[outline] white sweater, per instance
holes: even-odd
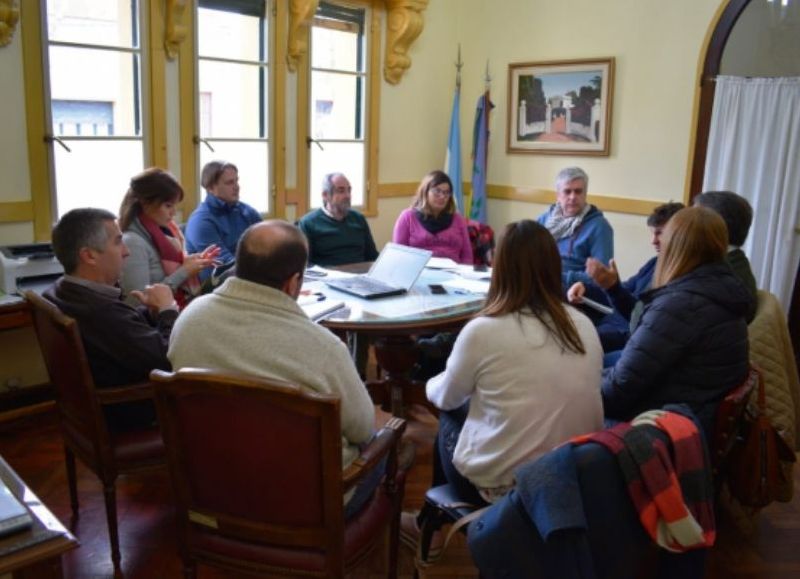
[[[522,463],[536,458],[574,436],[603,429],[603,414],[600,390],[602,363],[602,350],[596,330],[588,318],[571,307],[567,307],[586,350],[586,355],[563,351],[540,321],[531,314],[516,313],[498,317],[478,317],[467,324],[458,336],[444,372],[427,382],[427,396],[432,403],[444,410],[455,409],[470,400],[468,417],[457,443],[453,461],[458,471],[479,488],[493,488],[514,484],[513,469]]]
[[[168,356],[175,370],[186,367],[208,368],[241,373],[257,377],[275,378],[291,382],[311,391],[339,396],[343,442],[343,467],[348,465],[360,454],[356,445],[370,440],[374,427],[374,407],[343,342],[326,329],[311,322],[296,302],[283,292],[258,284],[236,278],[230,278],[212,294],[195,298],[181,314],[172,330]]]

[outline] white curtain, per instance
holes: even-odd
[[[716,86],[704,179],[703,190],[730,190],[748,199],[754,209],[754,220],[744,250],[750,259],[758,286],[776,295],[784,309],[788,313],[795,277],[800,259],[800,112],[800,77],[784,78],[747,78],[718,76]]]

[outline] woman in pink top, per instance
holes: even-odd
[[[468,233],[466,220],[458,214],[452,195],[452,183],[447,174],[436,169],[425,176],[418,189],[411,207],[401,213],[394,226],[393,241],[400,244],[430,250],[434,257],[450,258],[458,263],[473,264],[472,249]]]

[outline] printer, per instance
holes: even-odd
[[[39,293],[45,289],[56,279],[63,274],[63,268],[56,258],[50,243],[37,243],[31,244],[0,247],[0,289],[7,294],[20,294],[24,291],[30,289]]]

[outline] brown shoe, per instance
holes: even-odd
[[[402,543],[411,549],[417,554],[417,558],[421,559],[420,543],[421,535],[421,531],[417,523],[417,513],[413,512],[401,512],[400,531],[400,538]],[[442,554],[444,541],[444,534],[440,531],[435,531],[432,536],[427,558],[425,563],[431,563],[437,560]]]

